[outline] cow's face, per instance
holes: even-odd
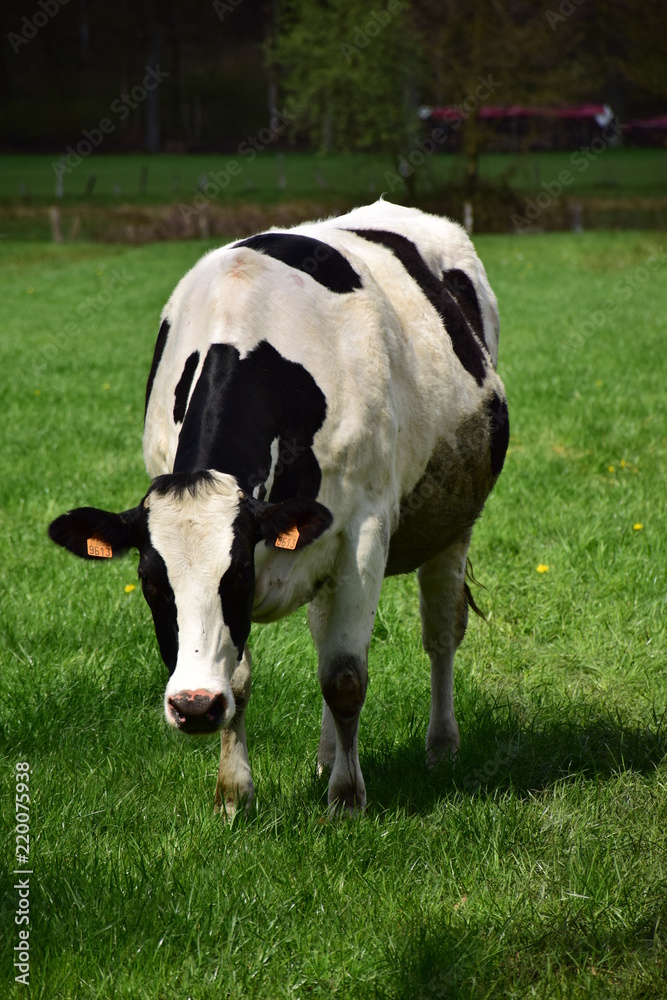
[[[292,500],[277,504],[263,503],[244,495],[233,477],[214,472],[179,474],[157,478],[139,506],[118,515],[87,507],[67,513],[52,523],[49,530],[52,540],[85,558],[102,558],[118,555],[134,546],[140,553],[138,572],[146,600],[151,610],[160,651],[170,675],[165,694],[165,713],[169,724],[186,732],[209,732],[230,724],[236,709],[230,678],[242,655],[250,631],[255,582],[253,549],[260,540],[274,546],[279,536],[298,531],[297,550],[315,540],[331,523],[331,513],[322,505],[310,500]]]

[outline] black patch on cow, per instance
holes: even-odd
[[[345,257],[336,249],[315,238],[292,233],[264,233],[244,240],[234,245],[235,247],[246,246],[279,260],[293,268],[306,273],[333,292],[340,294],[350,293],[362,287],[361,279]]]
[[[165,318],[162,323],[159,330],[155,346],[154,353],[148,378],[146,390],[145,405],[145,414],[146,414],[151,393],[156,373],[161,360],[168,336],[170,328],[170,324],[169,320]]]
[[[496,478],[502,470],[509,441],[509,418],[507,402],[495,393],[488,404],[491,421],[491,430],[490,453],[492,474]]]
[[[164,496],[170,492],[177,500],[181,500],[187,492],[191,497],[196,498],[201,486],[211,487],[215,481],[214,476],[204,468],[190,473],[168,474],[156,477],[153,481],[149,492]]]
[[[175,389],[174,394],[175,398],[173,412],[174,423],[182,423],[185,415],[190,390],[192,383],[199,361],[199,352],[195,351],[188,358],[185,363],[181,377]]]
[[[340,720],[348,720],[356,718],[362,709],[366,694],[368,677],[366,664],[360,657],[350,654],[338,654],[327,664],[322,676],[321,687],[324,699],[335,717]]]
[[[426,264],[414,243],[402,235],[382,230],[363,230],[353,229],[352,232],[364,239],[383,245],[395,255],[438,313],[451,340],[454,351],[461,364],[475,379],[479,385],[483,384],[486,373],[486,361],[483,349],[467,319],[464,311],[444,280],[439,280]]]
[[[168,576],[166,565],[161,555],[150,542],[142,548],[139,565],[138,574],[142,584],[143,593],[152,613],[156,634],[161,656],[167,667],[170,675],[175,671],[178,655],[178,633],[177,612],[175,598]]]
[[[323,424],[327,409],[325,396],[309,372],[300,364],[287,360],[268,342],[262,341],[243,360],[235,346],[222,343],[210,346],[183,422],[174,464],[174,473],[189,472],[199,469],[214,469],[234,476],[248,494],[267,482],[271,466],[271,443],[278,438],[278,455],[270,499],[275,502],[295,497],[316,498],[321,482],[321,471],[312,449],[314,436]]]
[[[229,630],[240,661],[250,632],[255,585],[254,560],[254,548],[258,538],[253,516],[249,508],[243,505],[233,523],[233,537],[230,565],[220,581],[219,590],[222,608],[223,619]]]
[[[461,269],[455,268],[442,272],[442,282],[463,313],[469,325],[481,342],[486,344],[480,307],[475,287],[469,275]]]

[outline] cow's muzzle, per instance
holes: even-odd
[[[178,729],[189,734],[198,734],[214,732],[222,727],[227,707],[227,700],[224,694],[220,692],[214,692],[204,689],[180,690],[167,698],[167,715],[170,722]]]

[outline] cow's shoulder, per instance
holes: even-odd
[[[256,235],[234,244],[231,249],[245,247],[275,259],[289,267],[307,274],[329,291],[338,294],[351,293],[362,287],[361,278],[349,261],[336,247],[313,234],[300,233],[290,230],[284,231],[275,230]]]
[[[439,286],[435,291],[440,302],[454,302],[455,308],[449,310],[450,324],[460,322],[454,313],[461,313],[465,323],[484,345],[494,366],[497,362],[499,330],[497,301],[471,239],[462,226],[447,218],[429,214],[418,209],[392,204],[381,199],[373,204],[356,209],[343,216],[302,227],[302,231],[320,231],[322,239],[328,239],[351,255],[364,253],[359,244],[349,240],[338,243],[335,232],[352,233],[386,249],[399,259],[410,276],[424,289],[425,285],[433,286],[430,275],[434,276]],[[376,263],[372,272],[382,283],[382,274]]]

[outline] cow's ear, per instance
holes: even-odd
[[[140,527],[142,520],[142,507],[138,507],[119,514],[89,507],[74,510],[62,515],[52,522],[48,530],[50,538],[55,542],[81,558],[92,559],[111,558],[122,554],[132,547],[138,547],[140,543]]]
[[[279,503],[267,503],[254,500],[249,501],[259,536],[269,544],[279,548],[294,549],[301,549],[316,540],[333,523],[333,516],[327,507],[313,500],[305,499],[292,499]]]

